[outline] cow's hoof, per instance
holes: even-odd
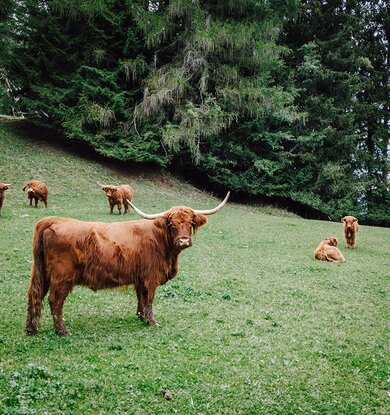
[[[148,320],[147,323],[148,325],[153,326],[160,326],[160,323],[158,321],[154,320]]]
[[[71,334],[71,332],[67,329],[63,329],[59,330],[56,330],[56,333],[61,336],[70,336]]]
[[[37,329],[27,328],[26,327],[25,333],[26,331],[26,335],[31,336],[36,335],[37,333]]]

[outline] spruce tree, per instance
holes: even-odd
[[[282,182],[282,176],[289,162],[290,135],[286,129],[289,124],[300,117],[294,106],[294,91],[286,73],[282,57],[289,50],[277,43],[282,19],[295,10],[295,1],[244,1],[194,2],[190,0],[178,0],[166,2],[155,2],[153,7],[139,9],[136,20],[144,35],[147,45],[154,50],[154,67],[146,79],[143,100],[136,105],[136,119],[139,124],[152,120],[160,126],[164,142],[173,152],[182,167],[203,172],[208,179],[220,186],[254,194],[265,193],[271,195],[284,193],[286,187]]]
[[[297,101],[299,108],[307,113],[306,121],[292,130],[296,140],[294,169],[297,173],[292,179],[292,188],[296,190],[292,197],[308,202],[335,217],[350,214],[384,223],[388,218],[383,212],[389,208],[388,195],[389,184],[385,177],[388,170],[388,160],[385,155],[389,137],[386,122],[385,108],[388,101],[388,90],[386,86],[385,52],[388,42],[384,35],[384,26],[378,19],[385,11],[383,1],[370,2],[346,1],[319,2],[302,0],[298,18],[289,22],[285,29],[285,41],[293,52],[289,58],[289,65],[294,74],[295,84],[300,91]]]

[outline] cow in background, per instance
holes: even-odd
[[[27,317],[25,327],[26,333],[30,335],[36,334],[43,299],[50,289],[49,302],[56,332],[61,335],[70,334],[63,320],[63,303],[75,285],[82,285],[97,290],[122,286],[134,285],[138,300],[137,315],[151,325],[158,324],[153,315],[152,305],[157,287],[166,283],[178,274],[178,257],[181,252],[192,245],[192,234],[196,233],[197,229],[207,223],[207,216],[215,213],[225,205],[229,196],[229,192],[224,200],[215,208],[208,210],[195,210],[189,207],[178,206],[161,213],[149,215],[142,212],[129,201],[134,211],[147,220],[138,220],[108,223],[100,222],[86,222],[68,218],[52,217],[42,219],[34,226],[33,253],[34,260],[28,294]]]
[[[322,241],[316,249],[313,256],[317,259],[332,262],[345,262],[345,258],[337,247],[338,242],[336,237],[330,237]]]
[[[130,206],[128,201],[133,200],[134,192],[130,185],[121,185],[117,186],[111,185],[100,185],[102,189],[106,194],[110,207],[110,214],[113,214],[113,209],[116,204],[120,215],[121,215],[122,204],[125,208],[124,214],[127,214]]]
[[[47,185],[43,182],[38,180],[30,180],[30,181],[26,183],[22,190],[27,192],[28,196],[28,198],[30,201],[30,206],[32,206],[32,202],[34,198],[35,204],[35,208],[37,208],[38,202],[38,200],[44,202],[46,209],[48,206],[48,193],[49,193]]]
[[[353,216],[344,216],[341,220],[344,224],[344,235],[346,240],[347,246],[347,248],[354,249],[355,247],[356,240],[358,231],[358,219]]]
[[[1,216],[1,211],[5,198],[6,194],[6,190],[8,190],[11,185],[11,184],[0,183],[0,214]]]

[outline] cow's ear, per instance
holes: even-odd
[[[345,217],[343,217],[342,219],[341,217],[341,222],[345,222],[344,218],[345,220]]]
[[[354,218],[353,221],[354,222],[358,223],[358,219],[356,218]]]
[[[170,227],[172,223],[171,224],[172,215],[168,212],[166,212],[163,216],[153,220],[157,226],[163,227],[167,226]]]
[[[195,232],[196,230],[196,229],[206,224],[207,222],[207,218],[205,215],[201,214],[195,214],[192,220],[192,224]]]

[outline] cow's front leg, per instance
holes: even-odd
[[[64,286],[60,287],[50,288],[49,302],[53,319],[54,326],[57,334],[62,335],[70,335],[71,333],[65,325],[63,318],[63,305],[65,300],[67,296],[71,290],[67,287]]]
[[[146,322],[150,325],[159,325],[159,322],[156,320],[154,318],[152,307],[153,302],[155,294],[156,287],[154,286],[148,289],[147,297],[147,301],[144,310],[144,318]]]
[[[109,199],[110,213],[110,214],[114,214],[113,213],[114,204],[111,199]]]
[[[147,300],[147,290],[142,286],[137,286],[136,289],[137,297],[138,301],[137,310],[136,314],[138,318],[144,318],[144,311]]]
[[[35,203],[35,208],[37,208],[38,204],[38,199],[39,201],[38,197],[34,197]]]

